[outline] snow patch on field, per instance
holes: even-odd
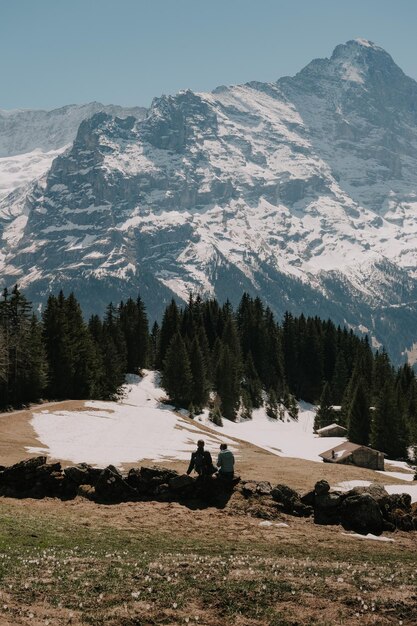
[[[396,541],[394,539],[383,536],[378,536],[374,535],[371,533],[365,534],[367,535],[362,535],[354,533],[342,533],[342,535],[355,538],[364,540],[365,539],[373,540],[374,541],[392,542]]]
[[[174,413],[171,406],[160,404],[159,399],[164,396],[163,390],[157,387],[156,373],[150,372],[144,377],[130,376],[126,389],[126,397],[120,402],[106,402],[92,401],[85,404],[87,410],[79,411],[44,411],[34,414],[31,423],[42,446],[26,448],[31,453],[45,453],[54,458],[70,461],[74,463],[85,462],[102,467],[109,464],[120,465],[146,459],[158,461],[168,461],[174,458],[182,460],[189,459],[196,442],[202,435],[202,431],[188,421]],[[227,442],[232,450],[235,448],[228,438],[220,435],[204,433],[207,447],[217,451],[221,442]]]

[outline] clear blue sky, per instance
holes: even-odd
[[[218,85],[242,83],[251,80],[272,81],[284,75],[293,75],[313,58],[329,56],[336,45],[357,37],[370,39],[387,50],[407,74],[417,79],[417,0],[0,0],[0,108],[52,108],[70,103],[81,103],[96,100],[105,103],[148,106],[154,96],[189,88],[199,91],[211,90]]]

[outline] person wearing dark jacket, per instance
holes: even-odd
[[[202,440],[197,441],[197,450],[192,453],[190,463],[187,472],[188,476],[194,469],[200,477],[204,477],[211,476],[215,470],[213,466],[212,458],[210,452],[204,449],[205,442]]]

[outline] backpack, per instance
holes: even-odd
[[[194,461],[194,465],[196,472],[200,475],[206,473],[207,465],[206,452],[204,451],[197,450],[195,453]]]
[[[197,450],[194,454],[194,467],[197,473],[201,476],[209,476],[213,475],[217,471],[212,462],[211,455],[209,451],[204,451]]]

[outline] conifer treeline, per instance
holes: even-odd
[[[296,398],[320,405],[316,418],[316,429],[336,421],[347,427],[350,441],[369,444],[395,458],[406,457],[406,447],[417,443],[417,385],[413,370],[406,364],[395,371],[385,351],[373,353],[366,338],[359,338],[351,331],[315,317],[285,315],[281,324],[277,323],[271,311],[260,299],[245,294],[235,312],[229,303],[221,305],[214,299],[189,298],[188,304],[180,309],[173,300],[166,308],[160,328],[155,322],[150,333],[145,307],[140,298],[108,306],[103,319],[95,315],[85,322],[74,294],[49,296],[40,321],[33,313],[30,304],[16,287],[10,295],[5,289],[0,306],[0,409],[18,407],[39,399],[92,398],[108,399],[116,397],[127,372],[137,372],[144,367],[161,370],[161,382],[171,402],[194,413],[209,405],[211,418],[219,424],[222,418],[235,419],[238,414],[250,419],[253,409],[265,404],[267,414],[273,418],[283,417],[285,408],[295,419],[297,415]]]

